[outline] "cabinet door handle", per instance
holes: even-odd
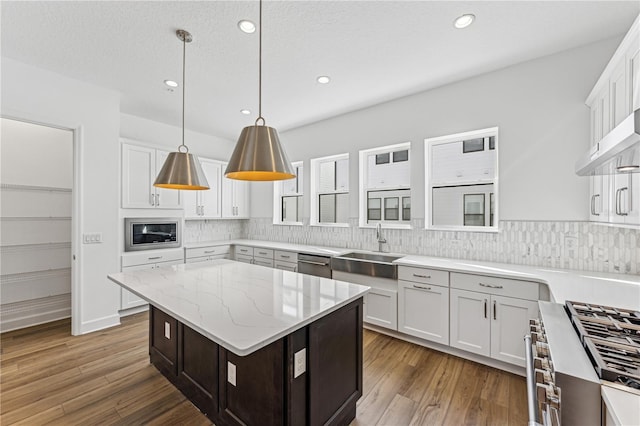
[[[431,287],[420,286],[415,284],[413,284],[413,288],[427,290],[431,290]]]
[[[484,306],[483,304],[484,310],[484,318],[487,318],[487,299],[484,299]]]
[[[624,191],[628,191],[629,188],[628,187],[624,187],[619,189],[620,193],[620,213],[618,213],[622,216],[627,216],[628,214],[628,208],[627,211],[623,211],[622,206],[622,196]],[[629,204],[628,202],[627,204]]]
[[[293,268],[293,272],[297,272],[297,266],[296,264]]]
[[[600,215],[597,213],[595,208],[596,204],[595,202],[596,198],[598,195],[592,195],[591,200],[591,214],[595,216],[596,216]]]
[[[150,202],[151,206],[154,206],[155,204],[155,198],[154,194],[151,194],[150,197]]]
[[[594,214],[595,216],[599,216],[601,214],[597,211],[596,207],[597,207],[596,199],[600,199],[598,198],[602,196],[600,194],[596,194],[595,196],[594,194]],[[602,206],[600,209],[600,213],[602,210]]]
[[[490,288],[501,289],[504,287],[501,285],[494,285],[482,283],[480,283],[478,284],[482,287]]]
[[[616,215],[620,215],[620,208],[619,210],[620,199],[619,195],[620,193],[620,189],[617,189],[615,195],[615,213]]]
[[[494,299],[493,304],[493,319],[496,320],[497,320],[497,313],[496,302]]]
[[[425,275],[417,274],[413,273],[414,278],[415,277],[420,278],[430,279],[432,277],[429,275]]]
[[[156,194],[156,206],[160,206],[159,197],[160,194]]]

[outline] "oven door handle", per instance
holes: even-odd
[[[537,401],[536,386],[534,373],[532,344],[530,335],[524,335],[525,352],[526,374],[527,395],[528,415],[528,426],[540,426],[537,417],[538,410],[537,409],[538,404]]]

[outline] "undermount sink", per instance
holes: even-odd
[[[352,252],[331,258],[331,270],[340,271],[375,277],[397,279],[397,265],[391,263],[403,256],[390,255],[375,253]]]

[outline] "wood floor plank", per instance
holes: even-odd
[[[69,319],[0,334],[0,425],[121,425],[140,424],[163,425],[211,425],[210,421],[176,389],[148,361],[148,312],[124,318],[120,326],[81,336],[71,336]],[[357,406],[357,417],[352,426],[456,425],[461,424],[488,425],[518,425],[527,423],[526,390],[524,378],[497,370],[365,329],[363,337],[364,389]]]

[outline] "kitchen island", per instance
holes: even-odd
[[[362,300],[369,287],[359,285],[220,259],[212,264],[186,264],[157,269],[111,274],[108,278],[151,303],[149,350],[151,363],[217,425],[348,424],[355,416],[356,402],[362,393]]]

